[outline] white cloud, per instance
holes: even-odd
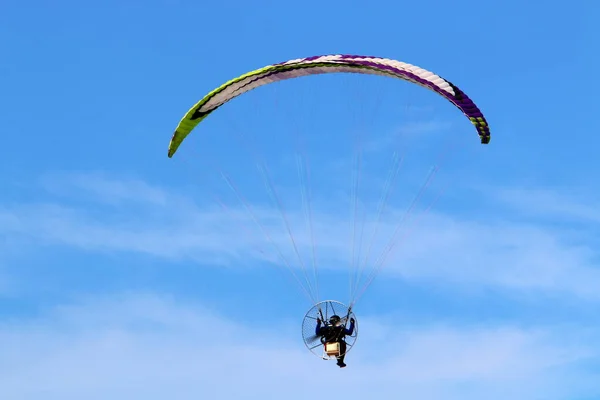
[[[73,246],[92,251],[128,251],[175,259],[190,259],[218,265],[234,262],[238,265],[252,266],[258,260],[277,262],[277,254],[245,210],[238,208],[200,208],[184,197],[143,183],[112,181],[105,177],[99,180],[95,174],[88,180],[77,174],[74,187],[85,181],[89,190],[103,198],[117,192],[117,198],[126,199],[130,207],[104,209],[99,206],[83,207],[38,203],[0,208],[0,234],[27,237],[45,243]],[[596,251],[586,242],[574,242],[559,231],[536,225],[511,221],[457,219],[439,214],[428,213],[413,226],[409,222],[406,239],[400,234],[401,240],[385,266],[384,273],[401,274],[405,279],[420,280],[429,279],[453,285],[489,285],[520,290],[541,289],[573,294],[590,298],[598,298],[600,293],[600,271],[595,267]],[[323,268],[347,267],[351,251],[351,219],[338,212],[315,212],[314,220],[318,259]],[[277,210],[254,207],[256,213],[273,240],[294,267],[298,264],[290,239]],[[311,242],[302,212],[288,209],[287,214],[305,265],[309,266]],[[374,261],[387,243],[402,215],[392,209],[385,215],[379,228],[370,260]],[[364,238],[363,258],[376,221],[367,221]],[[151,204],[138,208],[138,202],[147,203],[149,198]],[[62,179],[63,187],[69,187],[68,179]]]
[[[522,289],[538,288],[543,289],[562,290],[588,296],[598,296],[600,273],[594,266],[595,251],[584,244],[574,244],[562,238],[559,231],[533,225],[510,222],[490,222],[458,221],[448,217],[430,215],[420,225],[421,229],[409,237],[403,247],[398,252],[395,262],[403,266],[398,270],[406,276],[423,277],[443,277],[458,283],[472,283],[476,282]]]
[[[489,193],[492,198],[498,201],[502,202],[527,215],[534,216],[550,217],[558,221],[571,220],[595,224],[600,223],[600,211],[597,206],[599,200],[598,195],[595,191],[584,191],[567,187],[549,189],[547,188],[511,188],[489,189]]]
[[[376,152],[392,148],[405,149],[410,148],[410,151],[417,151],[416,145],[421,147],[425,144],[431,145],[433,140],[438,141],[446,136],[453,124],[447,121],[432,120],[424,121],[419,121],[415,120],[403,124],[394,129],[387,134],[368,135],[364,148],[368,152]],[[422,158],[424,154],[418,154]]]
[[[43,176],[41,180],[42,186],[51,193],[78,198],[82,197],[99,201],[111,203],[119,203],[125,201],[132,201],[136,203],[148,203],[160,206],[165,206],[169,195],[162,190],[152,186],[138,179],[132,178],[123,178],[116,180],[102,172],[70,173],[48,173]]]
[[[379,396],[427,399],[505,399],[507,394],[513,399],[568,399],[590,378],[581,374],[575,381],[570,373],[580,360],[597,355],[593,347],[575,343],[569,338],[580,337],[580,333],[565,331],[526,330],[513,327],[458,328],[449,326],[427,327],[406,327],[381,324],[375,315],[361,319],[361,336],[357,348],[348,354],[348,367],[342,370],[311,355],[300,342],[294,324],[283,323],[272,330],[254,328],[221,317],[201,307],[179,304],[171,300],[152,296],[127,295],[98,301],[92,299],[76,305],[52,310],[42,317],[27,322],[3,322],[0,329],[0,397],[17,400],[40,399],[116,399],[145,398],[150,400],[169,398],[189,399],[206,398],[224,399],[285,397],[294,400],[335,392],[349,399],[375,398]]]

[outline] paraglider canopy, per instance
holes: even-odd
[[[483,145],[490,142],[490,131],[486,120],[482,113],[472,100],[454,84],[429,71],[413,65],[395,60],[377,57],[352,55],[324,55],[297,59],[267,66],[242,75],[227,82],[209,93],[189,110],[180,122],[173,135],[169,147],[168,156],[172,157],[188,134],[203,120],[215,110],[227,102],[240,95],[263,85],[287,79],[310,75],[330,73],[354,73],[387,76],[411,82],[438,93],[452,103],[464,113],[475,127]]]

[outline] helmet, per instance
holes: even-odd
[[[341,320],[341,319],[338,315],[334,315],[330,317],[329,321],[331,325],[337,325]]]

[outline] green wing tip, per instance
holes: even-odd
[[[174,145],[172,143],[169,147],[168,152],[168,157],[170,158],[174,157],[173,156],[176,152],[178,148],[178,145]]]
[[[169,144],[168,151],[168,157],[171,159],[177,150],[181,141],[177,141],[178,131],[177,133],[177,129],[173,134]]]
[[[486,136],[482,136],[481,139],[481,143],[484,144],[489,144],[490,140],[490,136],[488,135]]]

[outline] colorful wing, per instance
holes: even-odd
[[[258,87],[277,81],[311,75],[330,73],[356,73],[386,76],[406,80],[436,92],[451,102],[465,114],[475,127],[482,143],[487,144],[490,140],[490,132],[486,119],[470,98],[457,87],[448,81],[433,73],[413,65],[390,59],[366,56],[348,55],[326,55],[292,60],[277,64],[270,65],[247,73],[227,82],[209,93],[189,110],[179,123],[172,137],[169,147],[168,156],[172,157],[182,142],[193,129],[207,116],[225,103],[242,94]]]

